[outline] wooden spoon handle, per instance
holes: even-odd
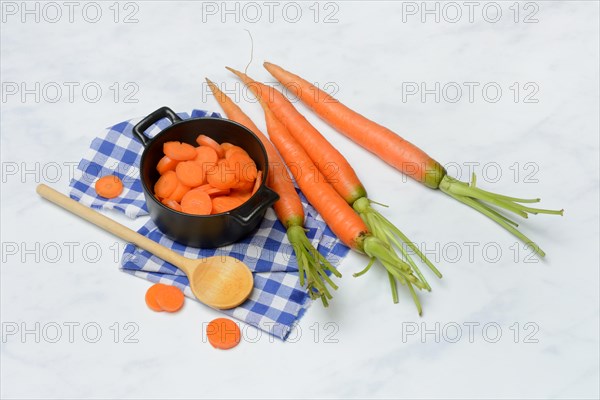
[[[120,238],[150,252],[156,256],[180,268],[183,272],[188,273],[186,263],[188,259],[144,236],[107,217],[51,188],[43,184],[39,184],[36,190],[39,195],[55,204],[80,217],[115,235]]]

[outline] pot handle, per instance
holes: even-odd
[[[133,127],[132,131],[134,136],[145,146],[148,144],[149,139],[144,133],[146,129],[160,120],[164,118],[169,119],[172,124],[182,121],[182,120],[173,110],[168,107],[164,106],[154,111],[144,118]]]
[[[244,204],[238,213],[231,215],[246,226],[256,215],[261,213],[274,204],[279,199],[279,195],[274,191],[265,185],[253,196]]]

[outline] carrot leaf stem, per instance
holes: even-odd
[[[363,240],[363,250],[372,259],[369,266],[354,276],[359,276],[365,273],[370,267],[375,259],[381,262],[387,272],[391,287],[394,304],[398,302],[397,287],[396,279],[400,284],[408,286],[419,313],[421,315],[422,309],[417,296],[413,292],[415,287],[421,290],[428,288],[428,285],[422,281],[419,277],[413,274],[413,269],[405,261],[401,260],[389,244],[387,238],[382,239],[373,235],[370,235]]]
[[[320,297],[325,307],[329,306],[327,301],[333,297],[327,287],[328,284],[332,289],[337,290],[338,286],[332,281],[327,272],[331,273],[337,277],[341,277],[341,273],[324,257],[317,250],[306,236],[306,233],[302,226],[294,225],[287,229],[287,235],[294,250],[297,260],[300,285],[306,287],[311,298],[315,299]]]
[[[518,224],[503,215],[493,208],[491,206],[510,211],[527,218],[528,213],[533,214],[542,214],[563,215],[564,210],[548,210],[528,207],[518,203],[532,203],[537,202],[541,199],[521,199],[502,195],[480,189],[476,185],[476,181],[474,176],[470,183],[462,182],[446,175],[442,180],[439,186],[440,190],[457,200],[473,208],[488,217],[528,245],[532,247],[539,256],[544,257],[546,253],[534,242],[517,229]]]
[[[368,272],[376,260],[375,258],[371,258],[370,261],[366,267],[362,270],[358,272],[353,274],[353,277],[358,277]]]
[[[434,273],[440,279],[442,275],[429,259],[419,250],[415,243],[408,238],[402,231],[375,209],[370,204],[380,204],[363,197],[354,202],[353,207],[359,214],[363,220],[376,237],[382,240],[390,246],[393,244],[402,254],[405,260],[419,277],[424,284],[427,290],[431,290],[430,286],[420,270],[407,251],[407,247],[411,249]]]
[[[406,261],[422,282],[427,290],[431,292],[431,288],[418,267],[407,253],[404,248],[399,242],[393,234],[386,230],[382,229],[381,224],[377,222],[376,215],[374,214],[365,214],[364,219],[367,225],[372,228],[374,235],[384,241],[387,245],[391,247],[391,242],[400,250]],[[409,269],[406,271],[410,271]]]
[[[398,295],[397,284],[395,277],[389,272],[387,272],[387,274],[389,279],[392,295],[393,303],[395,304],[399,303],[399,299]]]
[[[387,208],[389,208],[389,205],[384,204],[370,199],[366,199],[371,203],[374,204]]]
[[[422,314],[422,307],[417,295],[413,287],[409,282],[408,285],[412,297],[414,302],[417,307],[418,313],[420,317]]]

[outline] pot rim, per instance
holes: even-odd
[[[140,180],[145,193],[150,197],[164,209],[170,212],[183,216],[201,219],[208,219],[212,217],[217,217],[235,214],[235,211],[241,208],[253,198],[261,192],[266,185],[269,169],[269,161],[267,152],[262,142],[255,133],[245,126],[235,121],[226,118],[210,117],[199,117],[195,118],[190,118],[175,122],[162,130],[150,139],[144,144],[142,142],[143,150],[141,157],[139,169],[140,173]],[[241,127],[257,142],[265,158],[265,165],[261,184],[256,192],[242,204],[231,210],[216,214],[202,215],[190,214],[175,210],[167,206],[157,199],[149,188],[141,173],[148,149],[156,139],[169,131],[172,127],[189,122],[200,121],[203,120],[218,120]]]

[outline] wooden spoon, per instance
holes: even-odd
[[[218,309],[231,309],[243,303],[249,296],[253,287],[253,276],[249,268],[241,261],[229,256],[215,256],[197,260],[182,256],[169,249],[78,202],[43,184],[39,184],[36,190],[39,195],[50,201],[128,242],[132,243],[150,252],[156,256],[174,265],[185,273],[189,279],[192,291],[199,301],[211,307]]]

